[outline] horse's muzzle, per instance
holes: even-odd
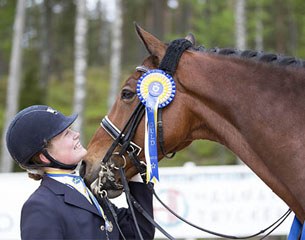
[[[118,169],[112,161],[111,160],[104,164],[101,163],[97,178],[90,184],[90,188],[93,193],[98,196],[112,198],[118,197],[123,191],[123,186],[120,182],[119,172]]]

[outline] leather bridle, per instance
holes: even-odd
[[[126,159],[125,154],[128,154],[129,158],[136,162],[136,167],[143,171],[143,167],[144,163],[140,161],[138,156],[142,150],[138,145],[131,141],[135,134],[137,128],[144,114],[144,107],[140,102],[131,115],[121,132],[109,119],[107,115],[103,120],[102,118],[101,125],[105,130],[114,140],[112,144],[106,153],[104,157],[100,163],[100,170],[98,178],[91,184],[91,188],[93,192],[97,195],[104,195],[107,188],[122,190],[123,186],[115,181],[113,171],[119,169],[111,159],[111,157],[115,155],[123,160],[123,166],[120,167],[125,167],[126,163]],[[115,150],[120,147],[118,152]]]
[[[132,141],[135,134],[136,130],[144,115],[145,109],[144,105],[140,102],[139,102],[121,131],[114,124],[106,115],[102,120],[100,124],[103,129],[109,134],[114,141],[106,153],[100,164],[101,170],[100,170],[98,179],[90,186],[94,193],[98,194],[105,193],[105,181],[113,189],[122,189],[122,185],[114,181],[112,170],[118,170],[118,167],[110,160],[113,155],[120,157],[123,161],[124,168],[126,164],[126,159],[125,155],[127,154],[129,158],[140,174],[144,176],[146,168],[146,163],[138,158],[142,150],[142,148]],[[162,109],[158,109],[157,120],[157,139],[162,155],[169,159],[175,156],[175,152],[169,153],[166,152],[164,145],[162,113]],[[136,71],[144,73],[149,70],[147,67],[143,66],[136,67]],[[115,151],[119,145],[120,149],[118,153]]]
[[[101,126],[111,137],[114,140],[101,162],[101,168],[98,179],[91,184],[91,188],[95,194],[99,196],[101,201],[111,212],[114,217],[116,225],[124,240],[125,238],[116,219],[116,214],[108,200],[106,190],[104,189],[105,177],[108,180],[113,180],[113,186],[118,189],[122,186],[126,195],[126,199],[132,214],[140,239],[143,239],[134,212],[133,207],[134,205],[141,214],[157,228],[169,239],[174,239],[171,235],[164,230],[141,206],[130,193],[128,184],[125,176],[124,169],[126,164],[125,153],[133,163],[145,182],[146,164],[142,161],[138,157],[142,150],[143,149],[132,141],[136,130],[144,114],[144,105],[140,102],[138,104],[121,132],[110,120],[106,115],[101,122]],[[109,164],[112,155],[116,155],[122,158],[124,162],[123,166],[116,167],[113,163]],[[112,169],[119,170],[121,178],[122,185],[118,185],[113,177]],[[153,184],[148,183],[147,185],[153,193]],[[162,127],[162,121],[159,121],[159,132],[161,131],[160,126]],[[164,151],[163,141],[158,141],[162,145],[161,149]],[[115,152],[115,149],[120,146],[119,152]],[[144,68],[137,68],[138,71]]]

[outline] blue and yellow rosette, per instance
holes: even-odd
[[[158,108],[163,108],[169,104],[173,99],[175,95],[176,91],[175,83],[172,77],[168,74],[163,71],[158,69],[154,69],[146,72],[138,81],[137,86],[137,94],[141,102],[145,105],[146,109],[145,122],[145,154],[147,166],[147,177],[146,181],[155,183],[159,181],[158,164],[157,141],[157,134],[156,128],[157,116]]]

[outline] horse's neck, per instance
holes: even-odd
[[[218,141],[224,143],[231,138],[232,133],[243,135],[252,146],[258,147],[262,144],[269,144],[276,140],[281,139],[288,145],[293,145],[295,147],[302,147],[305,140],[305,130],[304,126],[305,118],[305,72],[287,70],[279,68],[273,67],[268,68],[268,64],[263,64],[248,60],[248,62],[238,59],[221,56],[206,56],[202,57],[192,62],[186,70],[186,76],[180,77],[182,84],[192,94],[188,94],[192,100],[201,103],[197,108],[197,116],[205,122],[207,117],[210,117],[209,125],[212,129]],[[276,142],[274,147],[278,147],[278,142]],[[193,113],[195,106],[191,106]],[[225,136],[231,136],[227,140]]]
[[[247,62],[240,59],[233,59],[222,56],[210,56],[203,54],[198,54],[187,68],[187,75],[193,78],[186,80],[194,82],[182,83],[196,100],[201,103],[199,107],[191,110],[197,114],[197,119],[206,122],[209,131],[204,131],[202,138],[209,138],[225,145],[234,152],[283,199],[297,214],[303,221],[305,217],[304,211],[305,193],[304,188],[300,189],[300,183],[302,187],[305,180],[305,157],[303,147],[305,132],[304,124],[305,120],[305,73],[303,80],[300,69],[295,72],[282,69],[255,62]],[[298,198],[303,200],[302,206],[296,202]],[[199,136],[200,132],[193,135]],[[206,137],[207,132],[211,134]]]

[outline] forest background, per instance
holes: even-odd
[[[305,0],[113,0],[109,1],[93,0],[0,0],[0,118],[1,148],[0,171],[5,172],[22,170],[9,158],[5,145],[5,130],[13,115],[19,110],[33,104],[47,104],[67,115],[78,111],[80,116],[75,128],[82,133],[82,143],[87,145],[103,117],[109,109],[118,93],[122,83],[147,54],[134,30],[134,21],[165,42],[186,36],[190,32],[194,34],[198,44],[203,45],[207,48],[220,47],[257,50],[305,58]],[[172,160],[162,160],[160,166],[178,166],[188,161],[194,162],[198,165],[236,164],[240,162],[237,157],[221,145],[207,141],[196,141],[186,149],[178,153]]]

